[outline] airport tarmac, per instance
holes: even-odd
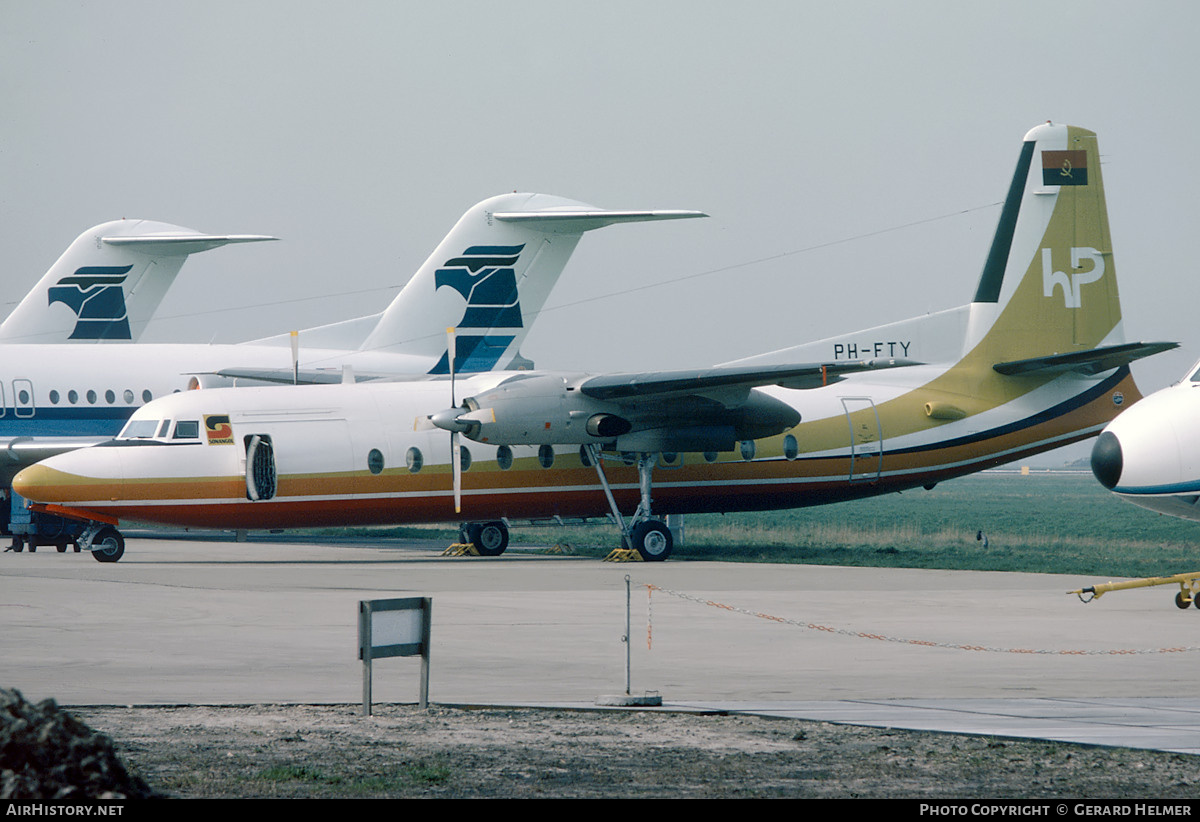
[[[130,537],[122,561],[104,565],[81,553],[0,554],[0,687],[16,687],[31,701],[51,697],[66,705],[318,703],[360,703],[363,665],[357,659],[358,601],[424,595],[434,599],[430,701],[451,704],[593,707],[598,697],[625,692],[626,575],[631,582],[631,691],[658,691],[666,708],[754,713],[864,725],[1044,739],[1200,753],[1200,609],[1175,609],[1171,587],[1114,593],[1086,606],[1066,591],[1106,580],[1052,575],[672,561],[620,564],[513,549],[500,558],[444,558],[437,543],[394,540],[341,540],[334,544]],[[374,662],[374,699],[379,702],[416,702],[420,667],[415,659],[387,659]]]

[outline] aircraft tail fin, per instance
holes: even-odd
[[[523,361],[518,349],[584,232],[619,223],[693,218],[707,216],[697,211],[610,211],[546,194],[516,193],[492,197],[470,208],[396,297],[361,346],[361,350],[425,356],[434,363],[429,373],[449,373],[446,327],[457,327],[455,373],[466,373],[513,367]]]
[[[96,226],[80,235],[0,325],[0,343],[129,342],[138,340],[188,255],[229,244],[272,240],[276,238],[257,235],[208,235],[178,226],[142,220],[119,220]]]
[[[972,303],[959,308],[841,335],[737,361],[741,364],[829,358],[835,360],[898,355],[925,362],[956,362],[989,369],[994,365],[1076,352],[1125,343],[1096,136],[1081,128],[1046,123],[1028,131]]]
[[[1028,131],[971,309],[964,347],[964,357],[976,356],[991,365],[1026,359],[1076,353],[1125,342],[1096,135],[1082,128],[1047,123]]]

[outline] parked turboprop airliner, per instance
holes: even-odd
[[[120,519],[221,528],[279,528],[338,524],[468,520],[464,530],[483,554],[498,554],[507,544],[506,518],[615,515],[625,540],[647,559],[664,559],[672,549],[671,535],[656,514],[796,508],[934,484],[1095,435],[1122,408],[1140,398],[1127,364],[1174,344],[1125,343],[1095,134],[1082,129],[1046,123],[1028,132],[973,302],[959,308],[699,371],[595,375],[535,371],[347,385],[196,391],[156,400],[137,411],[116,441],[49,459],[22,471],[13,482],[20,493],[54,510],[90,522],[81,543],[109,562],[123,553]]]
[[[451,324],[462,329],[454,365],[459,374],[525,366],[518,349],[584,232],[620,223],[705,217],[697,211],[612,211],[545,194],[513,193],[490,198],[469,209],[382,314],[236,345],[148,344],[117,346],[18,343],[13,340],[40,335],[45,329],[31,313],[40,299],[70,314],[72,341],[133,337],[150,314],[142,309],[171,279],[155,273],[181,265],[182,253],[258,237],[209,237],[176,227],[138,221],[110,223],[84,233],[43,279],[41,295],[22,302],[5,323],[0,342],[0,446],[8,458],[0,467],[0,489],[23,464],[115,436],[136,408],[155,398],[196,385],[335,382],[450,371],[444,329]],[[122,291],[136,280],[144,294]],[[122,323],[120,301],[130,316]]]
[[[1200,416],[1200,363],[1197,363],[1187,377],[1176,384],[1155,392],[1122,413],[1105,428],[1093,447],[1091,462],[1094,474],[1104,486],[1130,502],[1157,512],[1191,520],[1200,520],[1200,435],[1196,423]]]
[[[142,220],[117,220],[93,227],[82,233],[0,325],[0,345],[15,343],[88,343],[133,342],[138,340],[189,255],[227,245],[275,240],[263,235],[207,235],[179,226]]]

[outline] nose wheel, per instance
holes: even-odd
[[[94,559],[100,562],[112,563],[120,560],[124,552],[124,539],[118,530],[112,526],[107,524],[92,522],[77,539],[77,549],[90,551]]]

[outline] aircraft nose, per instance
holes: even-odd
[[[18,473],[12,481],[12,487],[15,492],[25,498],[38,502],[47,502],[54,501],[46,498],[56,484],[51,470],[40,464],[36,464],[25,468]]]
[[[1091,464],[1092,470],[1098,481],[1105,487],[1111,490],[1118,484],[1123,468],[1123,455],[1119,440],[1111,431],[1104,431],[1098,438],[1091,455]]]

